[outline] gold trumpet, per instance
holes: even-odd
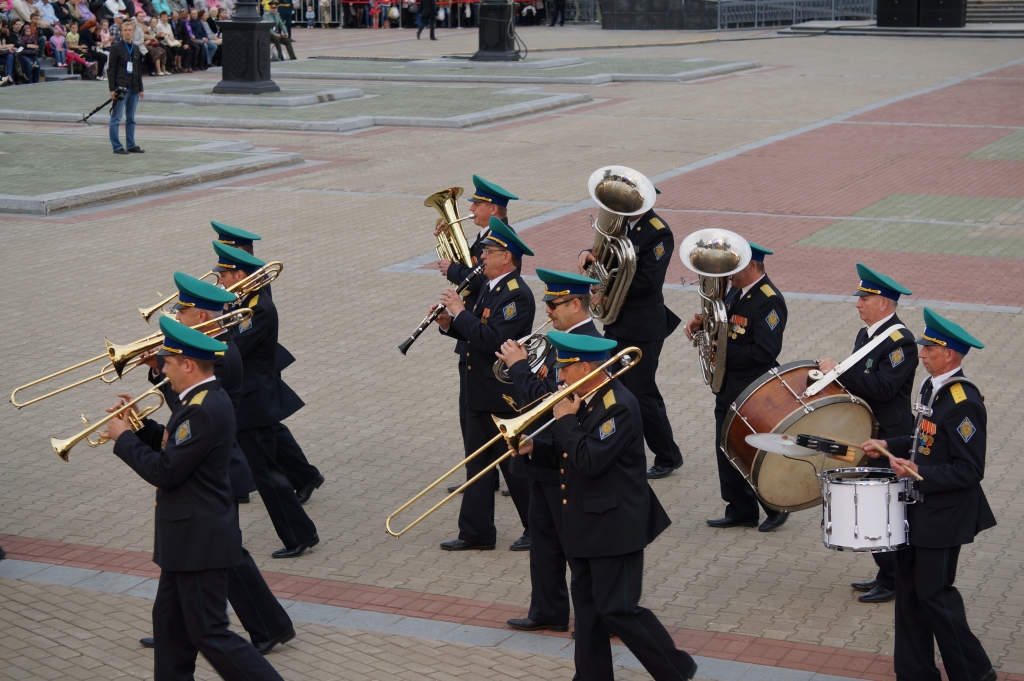
[[[155,305],[148,308],[139,308],[139,312],[147,323],[150,322],[151,317],[158,311],[163,310],[163,314],[170,316],[174,314],[166,309],[169,304],[177,299],[178,294],[177,293],[165,298]],[[211,271],[198,278],[203,281],[212,276],[214,278],[212,283],[216,283],[217,277],[217,272]]]
[[[104,340],[107,352],[21,386],[15,389],[10,396],[11,403],[19,409],[30,405],[97,379],[109,385],[142,363],[139,355],[163,343],[163,334],[156,333],[128,344],[120,345]],[[19,403],[16,398],[19,392],[105,359],[108,363],[97,373],[76,381],[38,397]],[[208,335],[217,330],[237,325],[252,317],[252,311],[248,308],[242,308],[191,327]]]
[[[81,418],[86,428],[77,434],[67,439],[51,438],[51,445],[55,453],[64,461],[68,461],[70,450],[81,441],[85,440],[90,447],[95,447],[109,441],[106,437],[101,436],[94,440],[90,439],[90,435],[127,411],[127,418],[132,431],[138,431],[143,425],[142,421],[164,405],[164,398],[159,388],[168,383],[169,379],[165,379],[149,390],[130,401],[123,404],[113,412],[97,422],[92,424],[82,414]],[[155,405],[141,410],[135,410],[136,405],[145,399],[154,396],[160,401]]]
[[[240,300],[249,294],[273,282],[281,273],[283,266],[281,262],[270,262],[243,279],[225,290],[237,294]],[[139,312],[148,323],[157,311],[163,310],[166,315],[173,315],[171,311],[165,308],[178,299],[178,294],[176,293],[147,308],[139,308]],[[203,281],[212,275],[216,278],[217,273],[212,271],[199,278]]]
[[[642,353],[638,347],[630,347],[621,351],[579,380],[562,390],[550,394],[529,411],[511,419],[502,419],[492,416],[499,430],[499,434],[408,501],[387,517],[385,525],[387,533],[394,537],[400,537],[496,467],[508,457],[518,452],[521,437],[529,426],[560,401],[573,395],[575,391],[604,371],[605,378],[600,385],[580,397],[585,399],[599,390],[609,382],[639,363]],[[401,530],[392,530],[391,523],[396,517],[475,458],[487,450],[501,439],[505,439],[509,449],[500,457]],[[551,426],[556,419],[552,418],[524,439],[531,439]],[[617,364],[622,367],[612,373],[608,373],[608,368]]]

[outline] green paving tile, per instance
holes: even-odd
[[[0,194],[32,196],[143,176],[166,175],[181,169],[240,158],[239,153],[179,152],[175,150],[204,143],[196,140],[153,140],[140,136],[137,140],[147,153],[140,155],[120,156],[114,155],[107,135],[73,135],[0,133]]]
[[[979,223],[1024,225],[1024,199],[1002,199],[913,194],[893,194],[859,211],[854,215],[861,217]]]
[[[846,248],[898,252],[1009,258],[1024,259],[1024,229],[1013,228],[937,225],[914,223],[841,220],[799,241],[796,245],[832,248]]]
[[[364,115],[385,116],[418,116],[443,118],[482,111],[512,104],[530,101],[549,96],[545,94],[498,94],[496,88],[486,86],[464,87],[397,85],[371,85],[359,84],[358,88],[371,97],[300,107],[254,107],[250,106],[165,104],[140,102],[137,113],[143,115],[214,118],[237,118],[259,120],[283,120],[328,121]],[[58,112],[86,112],[99,104],[107,93],[106,83],[68,82],[36,87],[4,88],[0,109]],[[102,126],[105,114],[101,112],[92,119]],[[333,89],[319,86],[318,90]]]
[[[971,153],[965,158],[988,160],[1009,160],[1024,161],[1024,130],[1018,130],[1003,137],[998,140]]]
[[[322,58],[301,60],[284,66],[274,68],[274,73],[279,75],[317,72],[321,73],[400,74],[483,76],[495,75],[533,77],[580,77],[606,73],[650,74],[665,75],[717,66],[725,63],[716,61],[691,61],[680,59],[656,59],[622,58],[586,59],[582,64],[546,69],[476,68],[472,69],[411,67],[396,63]]]

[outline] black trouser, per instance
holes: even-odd
[[[559,25],[564,27],[565,11],[565,2],[555,2],[554,5],[549,26],[554,26],[556,20],[560,20]]]
[[[229,464],[229,477],[233,496],[237,497],[241,497],[251,493],[257,489],[254,478],[244,454],[240,446],[236,442],[233,448]]]
[[[203,55],[205,55],[205,50],[202,43],[196,41],[188,40],[184,42],[189,48],[186,52],[186,58],[190,60],[191,68],[198,69],[202,66]]]
[[[280,676],[252,645],[230,630],[226,607],[226,596],[228,589],[228,568],[191,572],[161,571],[156,599],[153,606],[154,656],[155,681],[192,681],[197,655],[200,651],[222,678],[230,680],[249,681],[256,679],[281,680]]]
[[[494,522],[495,487],[497,472],[493,468],[490,473],[466,489],[463,495],[459,519],[459,538],[465,541],[482,544],[496,544],[496,530]],[[490,413],[466,409],[465,449],[467,457],[499,433]],[[510,474],[509,469],[510,460],[506,459],[500,466],[524,529],[523,534],[529,536],[528,511],[530,490],[528,481],[524,478]],[[467,476],[473,477],[507,451],[505,440],[500,438],[489,450],[481,454],[467,464]],[[514,411],[494,414],[500,418],[515,417]]]
[[[715,447],[722,500],[726,502],[725,516],[734,520],[745,521],[756,521],[759,517],[758,506],[759,502],[770,519],[780,513],[771,509],[758,499],[753,489],[743,476],[730,462],[723,450],[721,432],[730,406],[746,386],[742,386],[738,391],[726,393],[725,389],[716,396],[715,419]]]
[[[638,604],[642,590],[643,550],[628,554],[597,558],[569,558],[572,575],[572,599],[575,612],[575,660],[577,676],[582,681],[614,681],[609,631],[614,632],[656,681],[676,681],[686,679],[695,666],[694,660],[685,652],[677,649],[671,637],[654,614]]]
[[[282,423],[278,423],[273,426],[274,431],[277,463],[288,478],[290,484],[294,490],[298,490],[313,482],[320,476],[320,472],[316,467],[309,463],[301,448],[288,428]]]
[[[428,22],[427,18],[423,18],[419,28],[417,32],[417,39],[425,28],[429,25],[429,36],[431,40],[435,39],[434,33],[436,21],[436,15],[431,17],[430,17]]]
[[[993,667],[980,642],[969,628],[962,598],[954,585],[960,546],[935,549],[910,546],[894,555],[896,566],[895,642],[894,667],[898,681],[940,681],[941,676],[934,662],[934,641],[938,643],[939,652],[949,681],[977,681]]]
[[[570,611],[569,594],[565,577],[567,559],[562,548],[562,498],[559,485],[535,481],[530,482],[529,523],[531,540],[530,559],[530,569],[532,592],[528,619],[546,624],[568,625]]]
[[[654,464],[667,468],[674,468],[683,464],[683,458],[679,448],[673,438],[672,429],[668,419],[664,400],[656,384],[656,374],[664,341],[640,342],[620,338],[605,330],[605,337],[619,341],[618,351],[630,346],[637,346],[642,352],[641,361],[629,371],[621,375],[618,380],[636,397],[640,407],[644,437],[648,446],[655,456]]]
[[[227,597],[242,625],[248,633],[253,644],[262,643],[281,636],[292,629],[292,622],[284,609],[270,590],[248,551],[243,547],[243,557],[239,564],[228,570],[228,586]]]
[[[290,549],[313,538],[317,533],[316,527],[304,511],[284,472],[277,463],[274,430],[271,425],[237,431],[237,440],[243,451],[252,471],[258,490],[278,535],[286,547]]]

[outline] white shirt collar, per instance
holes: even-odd
[[[215,374],[195,384],[179,394],[179,401],[184,402],[187,395],[199,386],[217,380]]]
[[[571,331],[584,325],[592,321],[591,317],[586,318],[586,319],[575,324],[564,331],[566,333],[571,333]]]
[[[515,273],[515,271],[513,270],[488,281],[489,290],[493,291],[496,286],[507,276]]]
[[[641,219],[644,215],[642,214],[628,221],[628,231],[631,231]]]
[[[953,377],[957,372],[961,371],[962,366],[958,366],[950,371],[935,377],[931,377],[932,386],[933,390],[933,394],[937,393],[939,389]]]
[[[742,288],[740,296],[741,298],[745,296],[753,287],[763,279],[767,276],[763,273],[758,279],[747,286]]]
[[[895,316],[895,313],[893,313],[879,321],[867,327],[867,335],[869,339],[873,337],[876,332],[887,322]]]

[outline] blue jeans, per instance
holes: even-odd
[[[125,124],[127,148],[130,149],[136,146],[134,137],[135,127],[135,112],[140,96],[130,88],[123,99],[114,102],[111,111],[111,116],[109,126],[109,135],[114,151],[123,148],[119,140],[119,126],[126,106],[127,111]]]
[[[207,65],[211,64],[213,58],[218,48],[216,44],[211,41],[203,44],[204,49],[206,54],[205,63]]]

